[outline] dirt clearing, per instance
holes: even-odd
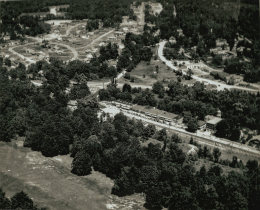
[[[51,158],[43,157],[40,152],[35,152],[28,148],[19,147],[15,141],[11,143],[4,143],[0,142],[0,156],[1,160],[0,175],[0,185],[6,193],[9,198],[16,193],[23,190],[30,196],[37,205],[42,206],[46,206],[50,209],[65,210],[95,210],[106,209],[118,206],[121,209],[129,209],[130,205],[134,209],[143,209],[144,200],[139,196],[135,195],[123,198],[120,198],[111,194],[111,190],[114,184],[112,180],[108,178],[103,174],[93,171],[91,175],[80,177],[70,173],[70,167],[72,159],[68,155],[64,156],[58,156]]]

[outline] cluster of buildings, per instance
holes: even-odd
[[[179,125],[178,128],[181,124],[185,128],[183,124],[183,117],[181,117],[175,114],[166,112],[164,111],[153,109],[149,109],[145,110],[144,107],[137,105],[133,105],[129,103],[125,103],[113,101],[111,102],[106,102],[104,103],[109,104],[115,106],[121,110],[124,110],[128,112],[133,112],[141,116],[143,116],[151,120],[157,121],[162,123],[171,125],[172,123],[175,124]],[[216,116],[209,115],[205,116],[205,117],[204,121],[198,121],[199,129],[201,131],[206,131],[206,130],[212,133],[216,132],[216,127],[222,120],[221,116],[221,112],[219,109]]]
[[[217,115],[217,116],[208,115],[206,116],[205,117],[204,121],[198,121],[199,126],[199,130],[205,131],[206,130],[210,130],[208,131],[214,132],[216,131],[216,127],[218,124],[218,123],[222,121],[221,115],[221,111],[219,109]]]

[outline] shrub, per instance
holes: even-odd
[[[130,82],[134,82],[135,78],[134,80],[134,77],[131,77]]]
[[[129,72],[127,72],[126,74],[125,72],[124,78],[126,79],[130,79],[131,76]]]

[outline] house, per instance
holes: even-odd
[[[102,42],[98,45],[101,46],[105,46],[108,45],[104,42]]]
[[[194,46],[190,48],[193,50],[196,51],[197,47],[198,46]]]
[[[95,35],[94,34],[94,32],[88,32],[87,34],[91,36]]]
[[[114,36],[110,36],[110,37],[107,38],[109,39],[118,39]]]
[[[70,100],[67,105],[67,108],[71,110],[72,111],[76,110],[77,108],[78,102],[75,100]]]
[[[118,36],[121,35],[122,35],[125,33],[121,31],[118,31],[114,33]]]
[[[216,117],[211,115],[207,115],[206,117],[205,115],[206,127],[208,129],[214,131],[216,130],[216,127],[219,122],[222,121],[222,118]]]
[[[10,40],[10,36],[4,36],[3,38],[6,42],[6,40]]]
[[[177,29],[177,31],[179,34],[179,36],[183,36],[184,34],[183,35],[183,30],[181,29]]]
[[[127,32],[129,30],[127,29],[129,28],[125,27],[123,28],[124,32]]]
[[[60,37],[56,39],[59,41],[62,41],[62,38]]]
[[[37,73],[40,74],[42,76],[44,76],[44,74],[43,70],[41,70]]]
[[[226,76],[225,80],[227,83],[231,83],[229,82],[234,83],[232,82],[237,83],[238,83],[242,81],[243,81],[243,77],[238,75],[231,75],[227,77]]]
[[[31,83],[35,85],[36,86],[42,86],[43,81],[39,80],[31,80]]]
[[[207,123],[204,121],[199,120],[198,122],[199,128],[199,130],[205,130],[206,128]]]
[[[54,31],[53,29],[53,33],[55,33],[59,34],[60,32],[60,30],[59,29],[55,29]]]
[[[176,39],[172,36],[169,38],[169,42],[173,44],[177,43],[176,42]]]
[[[191,69],[198,68],[206,67],[207,66],[203,63],[198,62],[200,63],[195,63],[185,64],[187,67],[187,69]]]
[[[89,39],[89,35],[87,36],[82,36],[82,38]]]
[[[241,82],[240,81],[239,86],[247,87],[251,85],[250,84],[245,82]]]

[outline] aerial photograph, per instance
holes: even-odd
[[[70,0],[0,0],[0,210],[260,210],[260,25],[259,0]]]

